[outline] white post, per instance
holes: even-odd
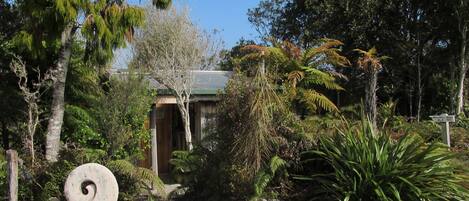
[[[151,142],[151,157],[152,169],[157,176],[158,174],[158,161],[157,152],[157,141],[156,114],[156,105],[152,105],[150,115],[150,122]]]
[[[442,124],[442,130],[443,130],[442,134],[443,142],[449,146],[447,147],[451,147],[450,142],[450,132],[449,121],[445,121],[443,124],[445,125],[443,126]],[[449,115],[447,114],[442,114],[447,117]]]
[[[14,150],[8,150],[6,151],[7,157],[7,161],[8,169],[7,174],[8,172],[8,200],[11,201],[17,201],[18,199],[18,155],[16,151]]]

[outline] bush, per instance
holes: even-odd
[[[176,182],[181,184],[183,185],[187,185],[195,180],[195,172],[201,168],[203,163],[203,159],[200,155],[186,151],[175,151],[172,153],[172,157],[169,164],[173,165],[172,171],[172,175]]]
[[[139,200],[136,198],[142,197],[142,193],[146,192],[148,196],[153,197],[157,196],[164,197],[164,184],[151,170],[144,168],[136,167],[131,163],[127,161],[123,160],[108,161],[106,165],[111,171],[115,176],[119,185],[119,200],[123,201],[127,201]],[[158,194],[154,195],[155,189]]]
[[[7,162],[5,157],[4,156],[5,151],[2,149],[0,149],[0,187],[1,191],[0,189],[0,199],[2,199],[6,198],[7,194],[6,195],[7,183]]]
[[[177,174],[183,175],[187,182],[188,191],[182,199],[191,201],[200,200],[208,201],[229,200],[248,200],[252,197],[256,198],[275,197],[282,198],[288,187],[288,178],[276,170],[281,170],[285,173],[287,168],[296,169],[299,162],[299,154],[312,144],[309,139],[314,140],[312,129],[303,129],[303,123],[280,103],[282,97],[277,97],[276,92],[271,86],[267,87],[259,85],[270,85],[266,78],[256,78],[248,77],[242,74],[235,74],[226,87],[225,94],[221,95],[221,101],[218,105],[217,118],[213,129],[209,129],[210,133],[201,144],[208,146],[196,146],[191,153],[181,152],[176,152],[172,160]],[[272,168],[271,164],[272,158],[285,160],[285,168]],[[281,160],[274,160],[275,163]]]
[[[153,196],[154,192],[157,191],[159,196],[164,196],[163,183],[151,170],[134,166],[132,163],[122,160],[109,161],[106,151],[97,149],[64,149],[60,154],[60,158],[58,162],[47,164],[38,169],[32,170],[24,166],[20,166],[20,179],[19,200],[32,200],[47,201],[54,197],[60,200],[65,200],[63,193],[63,188],[66,180],[70,172],[81,164],[88,163],[96,163],[103,164],[112,171],[117,180],[119,187],[119,200],[135,200],[142,197],[142,193],[146,192],[148,196]],[[0,186],[2,181],[0,179]],[[0,160],[1,165],[1,157]]]
[[[454,154],[449,153],[446,147],[439,143],[432,143],[428,145],[417,135],[406,135],[395,141],[385,133],[374,132],[370,124],[364,123],[358,128],[349,128],[344,131],[339,131],[334,137],[322,137],[318,148],[304,153],[304,159],[305,165],[323,163],[328,165],[323,171],[311,170],[307,176],[297,177],[297,179],[307,181],[318,187],[311,196],[319,197],[329,200],[458,200],[463,200],[469,196],[468,190],[459,185],[460,177],[454,173],[454,169],[450,164],[450,159],[454,158]]]

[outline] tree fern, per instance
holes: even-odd
[[[297,96],[297,88],[316,91],[315,95],[320,93],[314,88],[321,87],[330,90],[345,90],[337,83],[337,79],[347,79],[344,75],[339,72],[334,70],[334,67],[342,67],[350,65],[348,59],[340,54],[339,46],[343,45],[341,41],[330,39],[323,39],[318,46],[305,50],[303,50],[291,43],[287,41],[278,42],[272,41],[273,46],[248,45],[241,49],[246,53],[240,62],[248,65],[254,62],[259,62],[261,58],[265,60],[268,67],[272,70],[271,74],[276,75],[278,79],[287,81],[286,85],[292,88],[287,90],[290,100],[297,100],[304,103],[309,103],[308,109],[312,112],[316,112],[319,109],[336,112],[338,111],[336,106],[324,95],[318,96],[311,96],[311,92],[308,96]],[[303,100],[309,97],[314,98],[310,100]]]
[[[301,96],[300,100],[307,106],[310,110],[315,111],[320,108],[325,110],[329,112],[336,112],[340,111],[338,109],[333,102],[329,100],[326,96],[313,90],[302,89],[300,92]]]
[[[275,156],[271,158],[270,162],[266,168],[258,173],[256,176],[254,183],[254,191],[255,193],[251,200],[256,200],[260,199],[263,195],[267,186],[274,178],[278,172],[279,171],[287,166],[287,162],[277,156]]]
[[[164,184],[161,180],[155,173],[148,169],[134,166],[133,164],[125,160],[115,160],[113,161],[109,161],[106,166],[115,174],[119,175],[123,175],[127,177],[131,180],[137,181],[137,187],[142,190],[147,190],[150,194],[152,190],[156,189],[160,195],[165,195]]]

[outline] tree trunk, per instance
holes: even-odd
[[[461,42],[459,64],[459,72],[457,94],[457,107],[456,114],[459,114],[463,112],[464,102],[464,84],[465,76],[467,71],[466,60],[466,42],[467,35],[466,37],[468,27],[465,25],[461,25],[462,27],[460,28],[461,34]]]
[[[417,93],[418,98],[417,107],[417,122],[420,122],[421,111],[422,93],[423,87],[421,82],[422,82],[421,72],[420,57],[422,50],[423,49],[419,48],[419,52],[417,56]]]
[[[414,102],[413,98],[414,88],[413,90],[414,86],[414,85],[413,81],[410,81],[409,86],[409,115],[411,118],[412,120],[413,116],[413,100]]]
[[[376,128],[377,122],[376,124],[377,106],[377,99],[376,95],[377,87],[377,79],[378,71],[374,70],[372,72],[368,72],[368,82],[365,93],[365,110],[367,117],[371,122],[374,128]]]
[[[466,69],[461,69],[459,73],[458,83],[458,87],[457,92],[458,93],[457,98],[457,107],[456,114],[459,114],[463,112],[464,104],[464,82],[466,73]]]
[[[457,85],[455,89],[455,87],[451,87],[450,90],[450,94],[452,94],[450,98],[450,103],[449,110],[450,108],[450,113],[455,114],[456,112],[456,102],[457,97],[456,95],[456,91]],[[458,64],[456,63],[451,62],[449,63],[450,71],[450,80],[452,81],[456,80],[456,73],[458,70]],[[432,104],[434,104],[434,102],[432,99]],[[455,58],[454,60],[456,60]]]
[[[60,148],[60,138],[61,128],[63,123],[64,107],[64,98],[66,78],[70,58],[71,54],[71,48],[73,36],[75,32],[76,28],[73,23],[69,23],[66,27],[62,33],[61,38],[61,44],[60,55],[57,63],[54,70],[55,81],[52,87],[52,96],[51,115],[48,123],[46,141],[46,157],[47,161],[52,162],[57,161],[58,155]]]
[[[193,149],[192,140],[192,136],[190,128],[190,121],[189,104],[190,104],[188,100],[185,104],[185,110],[186,110],[185,114],[183,118],[185,133],[186,142],[188,150],[190,151]]]
[[[180,98],[187,101],[178,100],[178,98],[176,98],[177,100],[177,105],[179,110],[181,114],[181,117],[183,124],[185,132],[185,139],[187,148],[190,152],[193,148],[192,141],[192,136],[190,128],[190,123],[189,102],[189,98]]]
[[[35,159],[34,139],[35,130],[39,120],[38,119],[38,112],[36,100],[29,100],[28,103],[28,135],[29,135],[27,140],[26,138],[26,146],[28,149],[31,159],[31,167],[34,167]]]

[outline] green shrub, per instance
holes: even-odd
[[[417,135],[405,135],[395,142],[385,133],[374,132],[370,124],[364,123],[358,128],[349,128],[344,131],[339,131],[335,136],[321,138],[318,149],[305,152],[304,164],[325,163],[328,167],[324,171],[312,170],[307,176],[297,177],[297,179],[308,181],[317,185],[318,189],[311,195],[322,199],[335,200],[463,200],[469,196],[468,190],[458,185],[462,178],[454,173],[454,168],[450,166],[450,160],[455,155],[448,152],[447,147],[438,143],[432,143],[428,145]]]
[[[43,168],[43,171],[37,174],[33,180],[35,180],[30,185],[35,200],[47,201],[53,197],[57,198],[61,200],[65,200],[63,193],[63,188],[66,180],[70,172],[78,166],[69,161],[65,160],[61,160],[52,164],[47,167]]]
[[[195,153],[191,153],[187,151],[176,151],[172,152],[172,157],[169,164],[173,165],[172,172],[173,177],[176,181],[177,182],[183,185],[186,185],[192,182],[194,182],[195,176],[195,171],[196,171],[202,167],[203,159],[201,156]]]
[[[6,152],[2,149],[0,149],[0,189],[3,189],[1,190],[0,191],[0,199],[4,200],[3,199],[5,196],[6,198],[7,180],[7,162],[4,155],[5,153]]]
[[[65,105],[64,124],[63,139],[65,142],[76,143],[82,147],[93,148],[99,148],[101,149],[106,147],[107,143],[106,139],[100,133],[96,131],[97,125],[96,119],[85,109],[81,107],[73,105]]]
[[[251,200],[253,201],[258,200],[264,197],[266,197],[265,193],[268,186],[282,170],[286,170],[287,164],[288,163],[281,158],[277,156],[275,156],[271,158],[271,159],[268,167],[262,170],[257,174],[255,179],[254,182],[254,196],[252,196]]]
[[[94,108],[94,115],[98,124],[98,130],[104,137],[107,141],[107,152],[114,160],[132,158],[132,160],[141,159],[143,156],[142,146],[149,146],[150,135],[148,135],[148,130],[144,127],[144,123],[150,108],[151,102],[154,95],[148,86],[148,82],[144,81],[142,76],[135,75],[132,71],[128,75],[120,77],[114,77],[108,82],[109,88],[105,94],[99,98]]]
[[[165,196],[164,189],[164,184],[159,177],[154,174],[151,170],[144,168],[135,166],[131,163],[125,160],[114,160],[106,163],[106,167],[108,167],[115,176],[118,182],[119,186],[119,200],[125,201],[129,200],[130,201],[137,200],[137,198],[142,196],[142,193],[146,192],[148,196],[152,197],[157,196]],[[153,195],[153,191],[155,191],[156,189],[157,195]]]
[[[467,129],[469,129],[469,117],[465,117],[467,116],[463,114],[457,117],[457,120],[455,126]]]

